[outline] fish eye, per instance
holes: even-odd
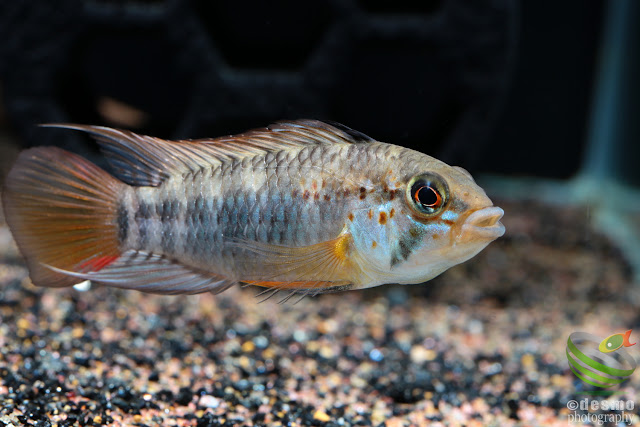
[[[412,178],[407,188],[407,198],[410,204],[419,214],[426,215],[433,215],[439,212],[444,206],[448,199],[448,188],[445,181],[438,175],[430,173],[425,173]]]

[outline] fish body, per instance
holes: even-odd
[[[2,199],[8,223],[28,264],[33,283],[44,286],[68,286],[85,279],[112,286],[166,294],[181,293],[220,292],[238,282],[305,293],[370,287],[390,283],[412,284],[427,281],[452,266],[470,258],[503,233],[502,210],[494,205],[464,169],[450,166],[425,154],[376,140],[341,125],[309,120],[280,123],[239,135],[206,140],[172,142],[109,128],[77,125],[54,125],[86,131],[97,139],[115,172],[115,178],[79,156],[49,146],[24,151],[8,176]]]

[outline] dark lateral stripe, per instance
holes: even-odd
[[[145,202],[141,201],[139,203],[138,209],[135,214],[135,218],[136,220],[141,219],[147,219],[151,218],[152,214],[152,212],[151,205]]]
[[[179,215],[181,205],[179,200],[175,199],[166,199],[161,202],[155,205],[155,210],[157,215],[163,223],[169,221],[176,219]]]
[[[180,201],[174,198],[175,199],[166,199],[156,205],[156,213],[159,217],[162,225],[161,244],[162,248],[165,253],[172,253],[175,251],[176,243],[176,236],[174,232],[176,228],[176,221],[179,215],[181,207]]]
[[[129,224],[128,213],[126,208],[123,203],[119,203],[117,210],[117,218],[118,238],[119,244],[122,245],[126,240],[129,234]]]
[[[138,208],[134,216],[138,230],[139,236],[139,246],[144,249],[147,246],[149,239],[148,233],[149,221],[152,216],[152,206],[140,200]]]

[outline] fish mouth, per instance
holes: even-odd
[[[490,206],[475,211],[468,216],[462,227],[462,237],[492,240],[499,238],[505,233],[505,226],[499,221],[504,214],[503,209],[494,206]]]

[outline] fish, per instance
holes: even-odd
[[[112,171],[108,172],[76,154],[51,146],[31,148],[21,153],[6,178],[2,198],[6,221],[26,262],[32,282],[38,286],[60,288],[88,280],[101,285],[158,294],[219,293],[235,285],[255,285],[273,293],[283,290],[304,296],[390,284],[424,283],[453,266],[471,258],[504,233],[502,208],[496,207],[465,169],[454,167],[418,151],[379,141],[339,123],[304,119],[277,123],[238,134],[209,139],[171,141],[108,127],[76,124],[49,124],[44,126],[81,131],[96,139]]]
[[[626,332],[622,333],[613,334],[606,338],[601,341],[598,347],[599,351],[606,353],[610,353],[615,351],[623,347],[629,347],[634,345],[637,343],[630,343],[630,335],[633,330],[627,330]]]

